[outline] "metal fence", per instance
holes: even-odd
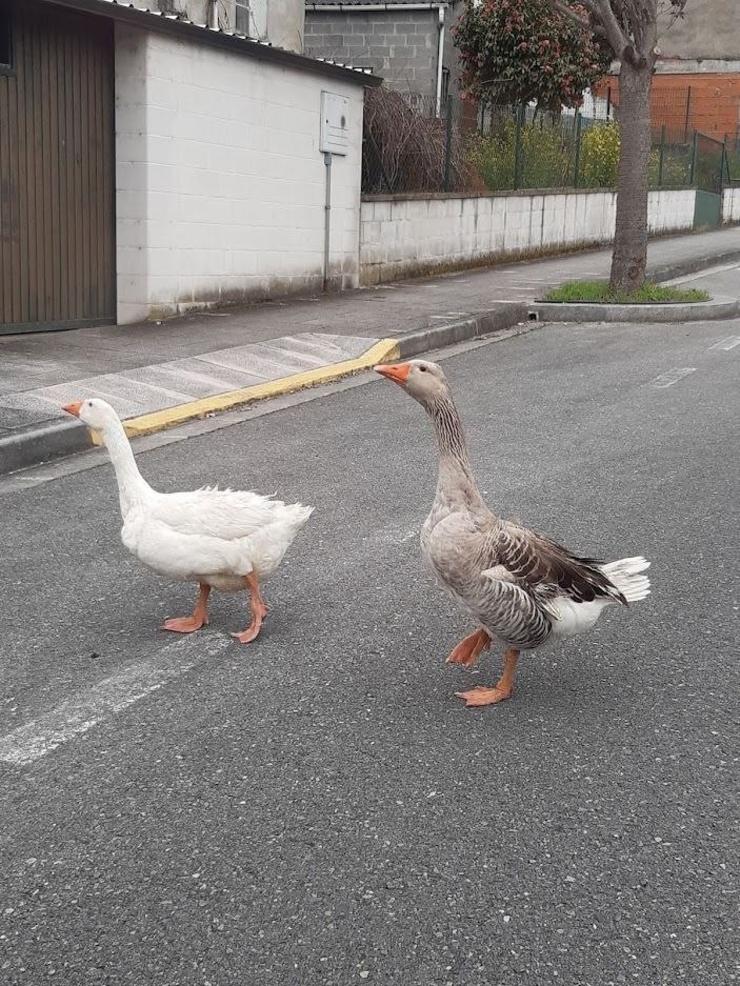
[[[548,188],[613,188],[617,181],[619,150],[618,101],[608,92],[588,97],[580,111],[542,112],[531,106],[500,106],[490,102],[475,106],[450,97],[438,108],[434,100],[413,94],[398,93],[382,89],[371,91],[366,109],[363,164],[363,193],[470,192]],[[696,187],[715,192],[740,179],[740,138],[736,133],[721,140],[685,128],[690,113],[675,100],[669,103],[664,93],[653,114],[664,121],[653,126],[649,176],[651,188]]]
[[[740,185],[740,131],[725,136],[724,143],[724,155],[723,182],[724,186],[735,186]]]

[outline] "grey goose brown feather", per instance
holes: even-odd
[[[457,693],[470,706],[492,705],[512,695],[519,651],[539,647],[551,638],[573,635],[591,628],[607,605],[635,602],[650,594],[650,582],[643,573],[650,563],[640,556],[604,564],[592,558],[578,556],[543,534],[497,516],[484,502],[475,480],[460,419],[446,377],[439,365],[422,359],[377,367],[377,372],[398,384],[423,406],[433,423],[439,451],[438,481],[433,505],[420,533],[423,558],[443,586],[462,604],[480,628],[460,642],[448,657],[448,662],[471,666],[494,637],[505,645],[504,672],[496,686]]]

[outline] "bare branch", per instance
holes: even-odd
[[[680,20],[684,19],[684,10],[686,0],[659,0],[657,11],[657,17],[659,25],[659,35],[663,36]]]

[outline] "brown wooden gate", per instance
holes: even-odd
[[[0,333],[68,328],[115,321],[115,201],[113,24],[107,18],[82,15],[33,0],[0,0]]]

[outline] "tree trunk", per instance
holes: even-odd
[[[641,288],[645,278],[647,255],[647,217],[649,164],[651,145],[650,95],[652,76],[651,67],[636,68],[624,59],[620,71],[619,92],[620,96],[619,121],[621,138],[616,213],[616,224],[610,283],[612,290],[632,292]]]

